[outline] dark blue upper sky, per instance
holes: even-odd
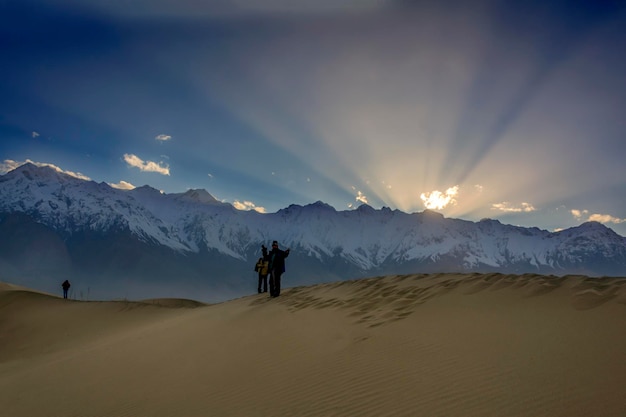
[[[293,203],[306,204],[320,199],[342,210],[366,202],[374,207],[388,206],[410,212],[430,207],[448,216],[476,220],[487,216],[511,223],[559,230],[595,218],[626,236],[626,116],[626,8],[621,1],[511,1],[257,0],[253,1],[193,0],[6,0],[0,3],[0,158],[3,172],[29,160],[125,188],[147,184],[169,193],[203,187],[218,198],[243,208],[274,211]]]

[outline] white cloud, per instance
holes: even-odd
[[[570,210],[571,214],[578,220],[589,221],[594,221],[599,222],[604,224],[609,223],[618,224],[622,223],[626,223],[626,219],[615,217],[611,215],[607,214],[589,214],[589,210],[578,210],[574,209]]]
[[[120,181],[120,182],[116,184],[114,183],[109,183],[110,186],[117,189],[127,190],[131,190],[137,187],[134,186],[134,185],[125,181]]]
[[[254,210],[260,213],[265,213],[266,211],[265,207],[260,207],[256,206],[253,202],[247,201],[239,202],[241,201],[235,200],[233,204],[234,207],[239,210],[244,210],[248,211],[250,210]]]
[[[0,165],[0,173],[4,174],[15,169],[23,164],[23,162],[21,163],[11,160],[4,160]]]
[[[27,163],[30,163],[39,167],[49,167],[60,173],[66,174],[76,178],[88,181],[92,179],[83,174],[78,172],[68,171],[64,170],[53,164],[37,162],[28,159],[22,162],[10,160],[4,160],[0,165],[0,173],[4,174]]]
[[[351,186],[351,189],[356,192],[355,201],[360,202],[365,204],[369,204],[367,196],[366,196],[354,186]],[[353,206],[353,204],[349,203],[347,207],[352,208]]]
[[[40,134],[38,132],[34,131],[32,133],[32,138],[36,138],[40,136]]]
[[[602,223],[610,223],[617,224],[626,222],[626,219],[623,219],[619,218],[606,214],[593,214],[589,216],[589,220],[592,221],[596,221]]]
[[[509,202],[505,201],[506,202],[492,204],[492,210],[498,210],[504,212],[530,212],[537,211],[535,207],[529,203],[523,202],[519,205],[516,206]]]
[[[448,188],[444,193],[437,190],[430,192],[421,194],[420,197],[424,204],[424,207],[428,209],[442,209],[449,205],[456,205],[457,202],[454,197],[458,194],[459,188],[457,184],[456,186]]]
[[[131,154],[124,154],[124,159],[126,163],[132,167],[135,167],[139,169],[144,172],[155,172],[164,175],[170,175],[169,166],[160,162],[158,163],[150,161],[144,161],[135,155]]]
[[[171,139],[172,137],[171,135],[161,134],[158,135],[154,138],[159,141],[167,141]]]

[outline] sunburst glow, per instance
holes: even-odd
[[[202,188],[243,210],[276,211],[293,203],[306,204],[320,200],[342,210],[366,204],[412,212],[433,208],[447,216],[475,220],[492,216],[511,223],[557,229],[593,219],[614,225],[626,235],[624,155],[626,84],[625,42],[626,4],[622,2],[453,2],[353,1],[291,2],[287,1],[225,2],[188,0],[126,3],[83,0],[37,0],[23,4],[18,2],[5,14],[4,37],[14,40],[3,49],[4,65],[0,79],[1,99],[0,149],[7,160],[47,162],[123,188],[147,184],[170,193]],[[23,31],[31,24],[32,4],[38,4],[37,31]]]

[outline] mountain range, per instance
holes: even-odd
[[[272,214],[237,210],[230,204],[219,201],[205,190],[193,189],[182,193],[166,194],[148,186],[125,190],[67,175],[52,168],[25,164],[0,177],[0,279],[50,292],[59,292],[61,282],[67,278],[72,282],[71,295],[79,299],[182,297],[208,301],[219,301],[256,292],[256,274],[253,269],[262,245],[278,239],[282,249],[291,248],[283,285],[291,286],[391,274],[439,272],[500,272],[505,273],[578,274],[592,276],[626,276],[626,239],[600,223],[592,222],[557,232],[507,225],[488,218],[477,222],[448,218],[430,210],[414,213],[362,205],[354,210],[339,211],[320,201],[305,206],[291,205]]]

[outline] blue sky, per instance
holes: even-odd
[[[276,0],[236,1],[212,0],[6,0],[0,3],[0,172],[4,172],[26,161],[53,165],[62,170],[122,188],[148,184],[169,194],[199,187],[240,208],[272,212],[293,203],[306,204],[321,200],[342,211],[365,202],[376,208],[385,206],[410,212],[432,208],[446,216],[474,220],[490,217],[506,223],[557,230],[595,219],[626,236],[626,55],[626,6],[620,1],[492,1]]]

